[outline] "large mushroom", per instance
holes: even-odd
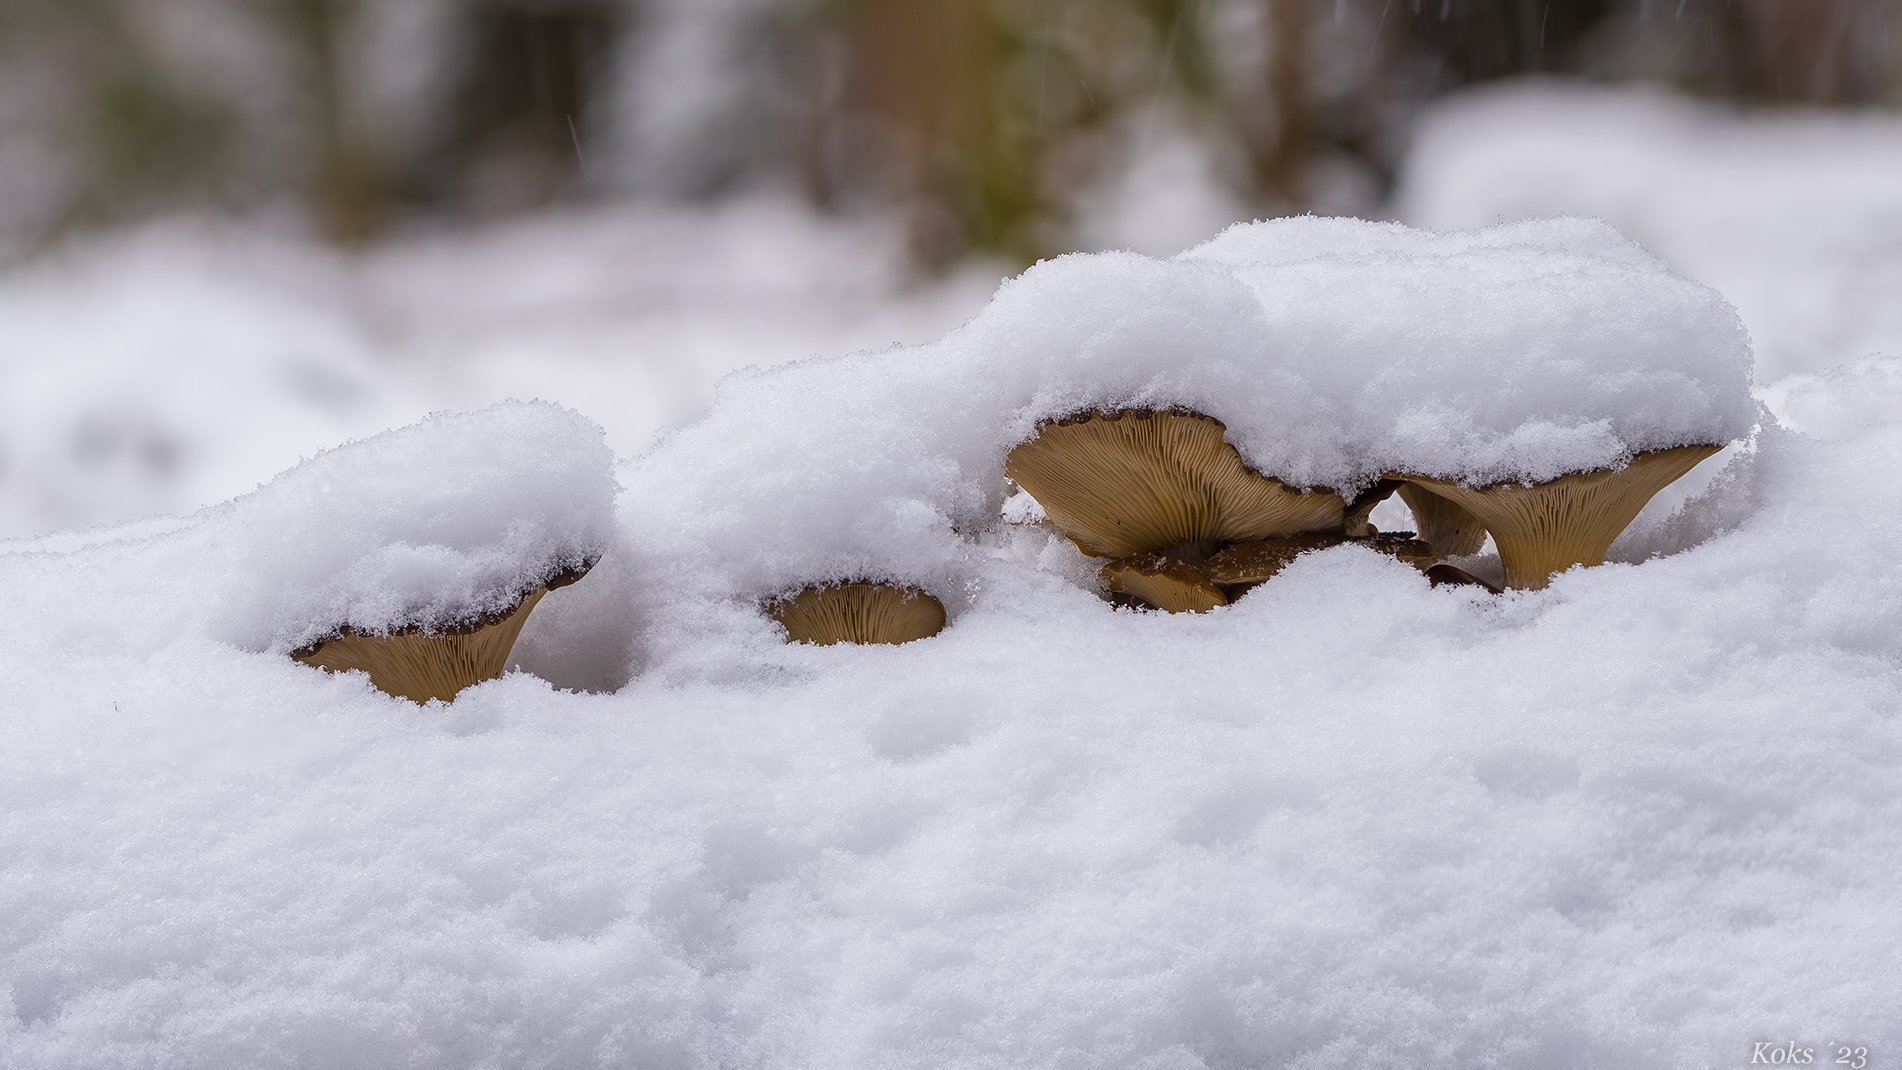
[[[1112,412],[1093,411],[1039,424],[1035,435],[1013,449],[1006,460],[1005,473],[1042,506],[1050,521],[1085,554],[1114,559],[1099,571],[1111,591],[1172,612],[1203,611],[1228,602],[1224,592],[1197,569],[1212,555],[1233,543],[1310,531],[1342,532],[1348,504],[1331,491],[1300,491],[1250,469],[1224,437],[1225,425],[1206,415],[1178,409],[1131,409]]]
[[[1396,492],[1412,513],[1418,538],[1433,547],[1437,554],[1446,557],[1463,557],[1478,553],[1482,549],[1487,533],[1484,523],[1474,514],[1448,498],[1435,494],[1424,486],[1414,483],[1402,483]]]
[[[577,583],[595,564],[589,560],[576,568],[564,570],[521,594],[510,608],[493,614],[476,615],[457,625],[435,629],[407,628],[378,633],[343,627],[332,635],[292,652],[292,659],[330,672],[363,670],[378,690],[422,704],[432,699],[451,701],[465,687],[501,676],[515,642],[534,607],[549,590]]]
[[[1723,448],[1716,445],[1693,445],[1635,454],[1625,466],[1566,475],[1545,483],[1530,485],[1509,482],[1474,488],[1451,480],[1409,475],[1400,478],[1476,518],[1491,533],[1499,552],[1507,588],[1538,589],[1548,585],[1551,575],[1576,565],[1600,565],[1611,544],[1656,493]],[[1420,535],[1442,553],[1452,552],[1434,540],[1423,520]]]
[[[1012,449],[1006,461],[1005,474],[1036,499],[1053,523],[1087,555],[1114,558],[1161,552],[1193,565],[1223,544],[1307,531],[1339,531],[1347,504],[1333,492],[1296,490],[1250,469],[1223,436],[1225,424],[1189,410],[1132,410],[1088,412],[1039,424],[1035,435]]]
[[[936,635],[947,623],[943,603],[925,591],[882,583],[850,582],[807,588],[768,604],[766,612],[786,629],[789,641],[827,645],[843,642],[859,644],[900,644]]]

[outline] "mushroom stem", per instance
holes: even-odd
[[[1480,518],[1450,499],[1433,493],[1418,483],[1403,483],[1396,491],[1413,515],[1418,538],[1434,547],[1436,553],[1446,557],[1463,557],[1478,553],[1485,542],[1486,529]]]
[[[1442,478],[1407,476],[1409,482],[1451,502],[1477,517],[1492,535],[1499,550],[1506,587],[1537,590],[1546,586],[1552,575],[1576,565],[1600,565],[1611,544],[1654,495],[1723,447],[1701,444],[1636,454],[1624,468],[1569,474],[1540,485],[1504,483],[1474,489]],[[1422,525],[1422,538],[1433,541]]]
[[[921,590],[880,583],[855,582],[808,588],[769,604],[766,612],[787,629],[788,641],[828,645],[844,642],[859,644],[899,644],[933,636],[944,628],[947,617],[941,601]]]
[[[1129,596],[1168,612],[1203,612],[1229,603],[1228,599],[1207,577],[1191,566],[1161,555],[1145,554],[1113,560],[1098,570],[1111,591]]]
[[[1383,477],[1347,504],[1344,514],[1342,531],[1348,538],[1367,538],[1378,534],[1377,528],[1369,522],[1370,514],[1376,506],[1404,487],[1404,481]]]

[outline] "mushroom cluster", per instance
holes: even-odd
[[[1637,454],[1625,467],[1569,474],[1535,485],[1504,483],[1475,488],[1451,480],[1388,472],[1351,502],[1327,490],[1297,489],[1250,469],[1224,437],[1225,425],[1210,416],[1181,409],[1092,411],[1039,424],[1035,434],[1009,452],[1005,473],[1041,505],[1052,524],[1085,554],[1112,559],[1098,571],[1111,593],[1170,612],[1202,612],[1231,602],[1247,589],[1269,579],[1302,553],[1352,542],[1425,569],[1433,583],[1486,583],[1440,560],[1477,553],[1489,532],[1496,540],[1508,588],[1542,589],[1554,574],[1576,565],[1599,565],[1610,545],[1655,494],[1722,447],[1703,444]],[[1413,512],[1420,532],[1380,533],[1367,520],[1376,505],[1397,492]]]
[[[1436,560],[1428,546],[1405,536],[1379,536],[1366,521],[1373,508],[1402,484],[1385,479],[1350,503],[1332,491],[1294,488],[1249,468],[1225,437],[1222,421],[1186,409],[1088,411],[1039,424],[1034,435],[1009,452],[1004,473],[1043,507],[1052,524],[1087,555],[1112,559],[1098,571],[1111,593],[1165,610],[1201,612],[1223,605],[1272,576],[1301,553],[1352,541],[1415,563]]]

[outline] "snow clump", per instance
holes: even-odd
[[[953,610],[977,572],[972,534],[995,528],[1006,496],[1004,457],[1044,420],[1092,409],[1187,407],[1221,419],[1247,464],[1293,486],[1335,489],[1349,499],[1383,473],[1396,470],[1479,483],[1548,480],[1568,472],[1619,466],[1641,451],[1746,438],[1756,420],[1748,339],[1733,311],[1716,292],[1685,280],[1603,223],[1567,218],[1446,235],[1360,220],[1304,217],[1241,225],[1172,260],[1122,252],[1058,257],[1008,282],[972,322],[931,344],[739,373],[723,382],[709,415],[663,442],[628,472],[631,508],[622,514],[647,574],[642,597],[757,600],[812,584],[861,578],[929,589]]]

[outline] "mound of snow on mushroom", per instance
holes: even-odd
[[[109,529],[93,537],[104,543],[86,553],[24,555],[41,566],[31,611],[58,616],[61,600],[95,608],[120,603],[138,608],[97,619],[99,650],[146,651],[184,635],[201,635],[243,650],[282,655],[347,629],[361,633],[451,630],[505,613],[529,590],[599,559],[615,535],[612,457],[599,427],[574,413],[551,404],[511,402],[470,414],[447,414],[324,452],[237,500],[206,510],[149,539],[116,540]]]
[[[1747,336],[1718,294],[1682,279],[1602,223],[1568,218],[1444,235],[1349,219],[1296,218],[1240,226],[1170,261],[1119,253],[1063,257],[1037,266],[1007,285],[973,322],[930,345],[807,362],[726,379],[708,416],[665,441],[628,472],[630,540],[648,578],[629,596],[652,608],[659,631],[681,637],[680,622],[721,600],[756,601],[815,583],[870,579],[929,589],[957,613],[988,559],[969,536],[994,527],[1006,494],[1004,456],[1044,420],[1093,409],[1182,406],[1218,418],[1250,467],[1296,488],[1331,488],[1347,498],[1393,469],[1472,483],[1546,479],[1626,464],[1636,452],[1745,439],[1756,421]]]

